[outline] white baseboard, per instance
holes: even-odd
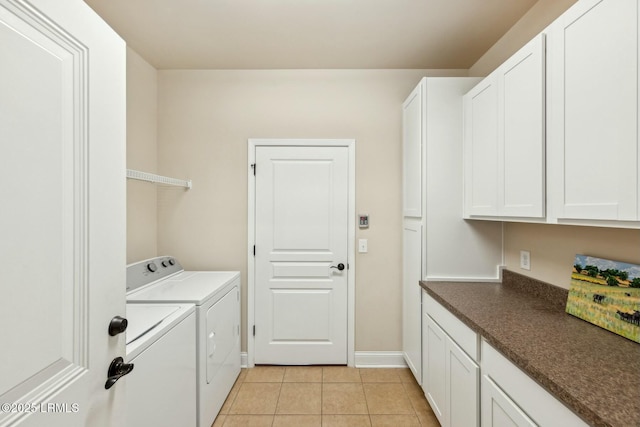
[[[403,368],[407,367],[402,352],[382,351],[378,351],[374,352],[355,352],[355,366],[358,368]]]
[[[360,368],[406,368],[407,366],[402,352],[382,351],[375,352],[355,352],[355,367]],[[241,352],[241,368],[248,368],[248,356],[247,352]]]

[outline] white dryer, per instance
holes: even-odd
[[[129,265],[127,269],[127,304],[142,303],[191,303],[196,305],[197,427],[210,427],[215,419],[240,372],[240,273],[236,271],[184,271],[179,262],[172,257],[163,256]]]

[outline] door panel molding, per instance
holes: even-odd
[[[255,320],[255,260],[254,255],[256,214],[255,209],[256,190],[254,176],[254,166],[256,159],[256,148],[261,146],[272,147],[346,147],[348,151],[349,162],[348,183],[348,221],[347,254],[350,266],[346,271],[348,284],[347,297],[347,366],[355,366],[355,234],[356,230],[355,213],[355,139],[248,139],[248,161],[247,166],[248,188],[248,234],[247,257],[248,262],[247,275],[247,322],[246,326],[247,340],[247,367],[254,367],[255,338],[253,334],[253,328]],[[296,263],[282,262],[278,269],[278,274],[287,277],[296,277]],[[318,276],[318,280],[322,280],[322,276]],[[318,273],[323,268],[319,266]]]
[[[18,181],[19,185],[5,186],[0,193],[9,208],[2,211],[0,231],[4,238],[0,255],[12,262],[4,277],[14,290],[12,297],[3,304],[0,317],[10,326],[1,333],[8,362],[0,374],[5,381],[0,389],[0,402],[27,404],[34,410],[0,413],[0,425],[25,426],[47,425],[52,427],[90,425],[119,426],[124,424],[125,382],[105,392],[106,373],[110,362],[125,353],[125,337],[109,337],[105,327],[112,317],[125,312],[125,193],[126,91],[125,42],[82,1],[0,0],[0,52],[6,63],[0,69],[0,92],[7,95],[0,102],[0,127],[9,143],[0,172],[5,181]],[[41,411],[50,404],[65,405],[65,411],[56,413]]]
[[[8,155],[15,162],[6,172],[16,170],[15,178],[20,177],[22,185],[13,190],[0,191],[4,200],[11,200],[26,188],[40,188],[38,197],[24,197],[13,213],[7,212],[8,217],[17,216],[11,226],[14,230],[19,223],[35,232],[24,236],[24,243],[13,247],[14,253],[42,259],[38,269],[16,267],[14,286],[30,281],[31,291],[13,297],[19,302],[39,286],[61,294],[59,307],[49,304],[39,312],[44,317],[51,315],[49,324],[37,323],[29,319],[13,319],[33,331],[28,334],[32,343],[38,336],[41,357],[25,361],[21,365],[7,364],[3,373],[6,383],[0,390],[3,401],[38,404],[50,401],[60,390],[72,387],[87,372],[89,359],[88,338],[88,275],[85,267],[88,243],[87,148],[88,47],[28,3],[10,0],[0,3],[0,34],[13,40],[11,46],[7,43],[0,51],[11,66],[5,67],[0,76],[12,86],[12,93],[20,92],[20,98],[12,104],[12,117],[32,116],[47,117],[37,129],[28,130],[29,124],[18,119],[3,127],[14,148]],[[58,252],[50,253],[43,244],[40,251],[34,249],[39,238],[37,223],[58,228]],[[50,78],[44,79],[26,90],[13,73],[26,71],[23,67],[31,67],[27,73],[49,74]],[[17,422],[28,417],[28,413],[0,413],[0,423]],[[5,339],[10,343],[16,340],[26,346],[23,331],[14,328]],[[24,45],[19,55],[25,62],[11,59],[18,44]],[[48,274],[57,275],[56,290],[51,289],[53,281],[47,281]],[[59,116],[43,108],[59,105]],[[38,210],[52,220],[50,224],[38,215]],[[53,263],[60,267],[52,272],[47,267]],[[54,191],[59,191],[61,198],[57,199]],[[38,143],[41,150],[34,150]],[[39,106],[34,108],[36,98]],[[48,201],[57,203],[48,206]]]

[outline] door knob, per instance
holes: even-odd
[[[330,268],[334,268],[339,270],[340,271],[344,270],[345,266],[343,263],[340,263],[336,266],[330,266]]]
[[[110,321],[108,331],[110,336],[115,336],[126,331],[128,324],[127,319],[120,316],[116,316]]]
[[[126,375],[130,373],[134,368],[134,364],[130,363],[124,363],[123,357],[116,357],[111,363],[108,370],[108,376],[107,380],[105,384],[105,389],[110,389],[121,377]]]

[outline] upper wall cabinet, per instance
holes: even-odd
[[[541,218],[545,216],[545,41],[544,34],[540,34],[512,57],[498,70],[498,87],[499,91],[498,116],[502,119],[498,131],[498,166],[500,181],[498,197],[499,214],[504,216]]]
[[[498,95],[496,75],[492,74],[482,81],[463,97],[464,119],[464,186],[465,216],[498,216],[497,196],[498,192]]]
[[[465,217],[478,217],[545,218],[545,41],[544,34],[540,34],[525,46],[464,96],[465,130],[464,140],[465,178]]]
[[[638,71],[639,51],[639,2],[635,0],[581,0],[551,25],[548,32],[548,93],[549,195],[552,205],[551,216],[559,221],[590,220],[639,221],[639,151],[638,136],[639,114],[638,103],[639,75]]]
[[[403,217],[422,217],[422,194],[423,190],[422,185],[423,180],[422,171],[422,145],[423,135],[425,131],[424,116],[423,114],[424,108],[423,104],[426,97],[426,84],[421,83],[414,89],[403,104]]]

